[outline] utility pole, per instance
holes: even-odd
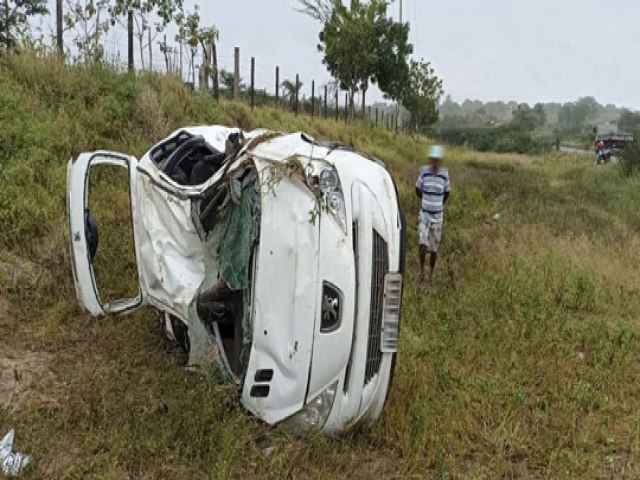
[[[402,23],[403,21],[403,0],[399,0],[399,22]]]

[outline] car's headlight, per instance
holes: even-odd
[[[324,165],[319,168],[320,170],[318,174],[313,164],[309,164],[306,170],[307,179],[307,183],[309,187],[319,193],[320,209],[330,214],[345,234],[347,234],[346,221],[346,210],[344,198],[338,174],[334,167],[329,165]]]
[[[327,420],[332,409],[338,386],[338,380],[328,388],[304,406],[301,411],[284,420],[283,426],[293,433],[303,435],[314,430],[319,430],[323,428]]]

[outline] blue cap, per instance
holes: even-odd
[[[442,159],[444,155],[444,148],[438,145],[434,145],[429,148],[429,158]]]

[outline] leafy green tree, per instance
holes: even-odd
[[[323,62],[332,76],[340,82],[340,87],[348,92],[349,108],[352,119],[355,111],[354,100],[357,91],[361,92],[363,113],[366,105],[366,94],[371,83],[377,83],[388,99],[399,100],[408,83],[409,73],[408,58],[414,48],[408,43],[409,25],[396,22],[388,17],[387,12],[390,2],[386,0],[352,0],[346,5],[342,0],[298,0],[299,10],[322,23],[318,48],[323,54]]]
[[[513,118],[511,122],[511,125],[522,130],[530,133],[546,124],[546,114],[543,105],[539,103],[532,108],[527,104],[525,103],[519,105],[517,109],[513,114]]]
[[[334,2],[333,9],[319,36],[320,40],[318,48],[324,55],[323,61],[331,75],[340,80],[342,88],[348,91],[349,97],[349,111],[352,119],[354,115],[354,99],[357,92],[370,77],[373,72],[376,59],[371,44],[373,34],[372,29],[361,20],[361,2],[353,1],[350,8],[346,8],[342,3]]]
[[[132,12],[135,26],[135,36],[138,41],[141,63],[143,70],[145,67],[145,48],[148,52],[148,65],[151,70],[153,62],[152,54],[154,41],[158,34],[164,30],[168,24],[175,20],[177,15],[182,11],[183,5],[183,0],[115,0],[114,4],[110,6],[110,10],[112,24],[119,23],[124,26],[126,21],[127,12]],[[156,22],[153,18],[157,18]]]
[[[200,42],[200,18],[198,5],[195,5],[193,12],[187,12],[181,11],[176,17],[176,23],[178,27],[178,32],[175,39],[179,42],[181,51],[183,47],[187,47],[190,54],[190,75],[195,88],[195,66],[194,62]]]
[[[563,135],[579,135],[583,134],[587,131],[591,131],[593,127],[592,123],[596,121],[596,115],[601,107],[593,97],[583,97],[572,103],[568,103],[562,106],[558,113],[558,124],[556,129],[558,134]]]
[[[20,37],[25,29],[28,29],[28,18],[38,15],[43,15],[49,13],[47,5],[47,0],[4,0],[0,8],[0,45],[6,49],[11,49],[17,46]]]
[[[633,133],[637,134],[640,133],[640,112],[633,112],[629,110],[625,109],[621,113],[617,122],[618,130],[621,132]]]
[[[214,26],[201,28],[199,31],[198,37],[203,50],[204,58],[203,66],[207,87],[208,89],[208,79],[211,78],[213,82],[213,93],[215,98],[218,98],[219,94],[218,72],[217,65],[217,54],[216,43],[219,38],[219,30]]]
[[[350,115],[354,118],[355,108],[354,101],[356,93],[361,91],[364,109],[367,91],[371,81],[386,85],[392,84],[393,62],[402,57],[407,48],[402,48],[399,56],[396,51],[398,46],[393,43],[399,38],[400,29],[391,29],[396,24],[387,17],[388,0],[352,0],[348,6],[339,0],[299,0],[299,10],[322,23],[318,48],[323,54],[323,62],[333,77],[339,80],[341,88],[348,91]]]
[[[409,74],[408,85],[403,93],[402,100],[404,106],[411,112],[414,125],[417,130],[435,123],[438,119],[438,106],[440,98],[442,94],[442,80],[437,77],[433,68],[429,62],[411,60],[409,67]]]
[[[235,77],[234,73],[224,69],[220,69],[219,76],[221,86],[224,91],[229,95],[232,93],[234,85]],[[242,77],[239,77],[238,81],[239,91],[242,92],[246,90],[246,86],[243,81]]]
[[[66,11],[64,15],[64,22],[66,29],[72,31],[74,35],[73,40],[73,44],[77,52],[77,60],[84,63],[89,63],[98,62],[103,59],[104,49],[100,41],[101,35],[109,30],[111,23],[107,15],[109,0],[67,0],[66,5]]]
[[[409,25],[405,23],[399,23],[387,18],[385,10],[385,16],[374,25],[377,42],[375,47],[377,56],[373,79],[385,96],[397,103],[402,100],[406,90],[410,87],[410,70],[409,57],[413,52],[413,47],[409,42]],[[396,119],[399,118],[399,107],[397,104],[396,113]]]
[[[298,0],[298,11],[307,15],[323,24],[327,22],[331,16],[335,2],[334,0]]]

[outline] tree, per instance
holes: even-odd
[[[188,47],[190,55],[190,75],[195,88],[195,66],[194,62],[200,42],[200,33],[201,35],[199,8],[196,4],[193,12],[180,12],[176,17],[176,22],[178,26],[178,32],[175,39],[179,42],[181,55],[182,57],[182,52],[183,46]]]
[[[633,112],[629,110],[625,109],[621,113],[617,122],[618,129],[620,132],[631,133],[636,133],[640,131],[640,112]]]
[[[20,36],[23,31],[28,28],[28,19],[33,16],[48,14],[47,0],[4,0],[3,4],[0,8],[0,45],[8,50],[16,47]]]
[[[405,23],[400,23],[387,19],[386,16],[375,25],[376,46],[377,56],[373,80],[379,87],[386,97],[396,102],[396,129],[400,118],[399,103],[410,84],[410,74],[409,57],[413,52],[413,47],[409,42],[409,25]]]
[[[115,0],[115,2],[110,8],[111,20],[112,24],[119,23],[125,27],[125,17],[131,18],[135,26],[135,35],[138,40],[142,70],[145,68],[144,51],[148,50],[148,67],[152,68],[153,59],[152,55],[153,49],[153,43],[158,34],[162,32],[171,21],[174,20],[183,7],[183,0]],[[131,28],[128,24],[126,28]],[[155,17],[156,21],[152,22]]]
[[[204,60],[203,64],[207,87],[208,89],[208,79],[211,78],[213,82],[213,93],[216,100],[219,96],[218,74],[217,67],[217,54],[216,43],[219,38],[219,32],[215,26],[210,26],[212,27],[201,28],[199,32],[199,38],[204,54]]]
[[[328,21],[331,16],[335,2],[334,0],[298,0],[299,8],[296,10],[324,24]]]
[[[234,73],[228,71],[224,69],[220,69],[219,76],[220,82],[224,91],[230,94],[233,92],[235,77]],[[238,80],[239,91],[241,92],[245,90],[246,88],[241,77]]]
[[[558,113],[558,121],[557,134],[578,135],[587,131],[591,132],[596,115],[601,107],[593,97],[583,97],[572,103],[563,104]]]
[[[546,122],[546,116],[543,105],[539,103],[535,105],[533,109],[527,104],[525,103],[519,105],[517,109],[513,114],[513,118],[511,122],[513,126],[529,133],[543,126]]]
[[[178,60],[175,53],[178,53],[178,49],[169,45],[166,34],[165,33],[163,40],[159,44],[159,48],[164,58],[166,72],[170,75],[176,75],[179,71]]]
[[[350,10],[339,2],[334,2],[332,11],[319,36],[320,42],[317,49],[324,54],[323,62],[332,76],[340,80],[342,88],[348,91],[350,117],[354,118],[354,101],[355,95],[359,89],[364,87],[373,73],[377,58],[371,44],[373,35],[373,29],[363,21],[364,12],[360,1],[352,0]]]
[[[442,92],[442,81],[435,74],[434,70],[429,62],[411,60],[409,67],[409,77],[408,84],[403,94],[402,99],[403,105],[411,112],[415,128],[418,129],[435,123],[438,119],[438,106]]]
[[[359,90],[362,94],[362,108],[364,112],[366,101],[366,94],[371,82],[378,83],[381,89],[392,99],[400,98],[402,89],[407,82],[408,76],[407,56],[412,52],[412,47],[408,42],[408,24],[401,24],[387,18],[388,0],[352,0],[347,8],[341,0],[299,0],[299,10],[322,23],[318,50],[323,53],[323,62],[333,77],[339,80],[341,88],[348,92],[350,114],[353,119],[355,110],[354,97]]]
[[[297,86],[295,81],[286,80],[282,82],[281,86],[283,90],[283,99],[287,100],[291,109],[295,108],[295,101],[300,92],[303,84],[300,81]]]
[[[108,31],[110,24],[110,20],[103,15],[107,12],[109,0],[67,0],[66,3],[67,8],[63,18],[66,28],[74,33],[73,43],[77,51],[77,60],[84,63],[100,62],[103,58],[104,50],[100,40],[101,34]]]

